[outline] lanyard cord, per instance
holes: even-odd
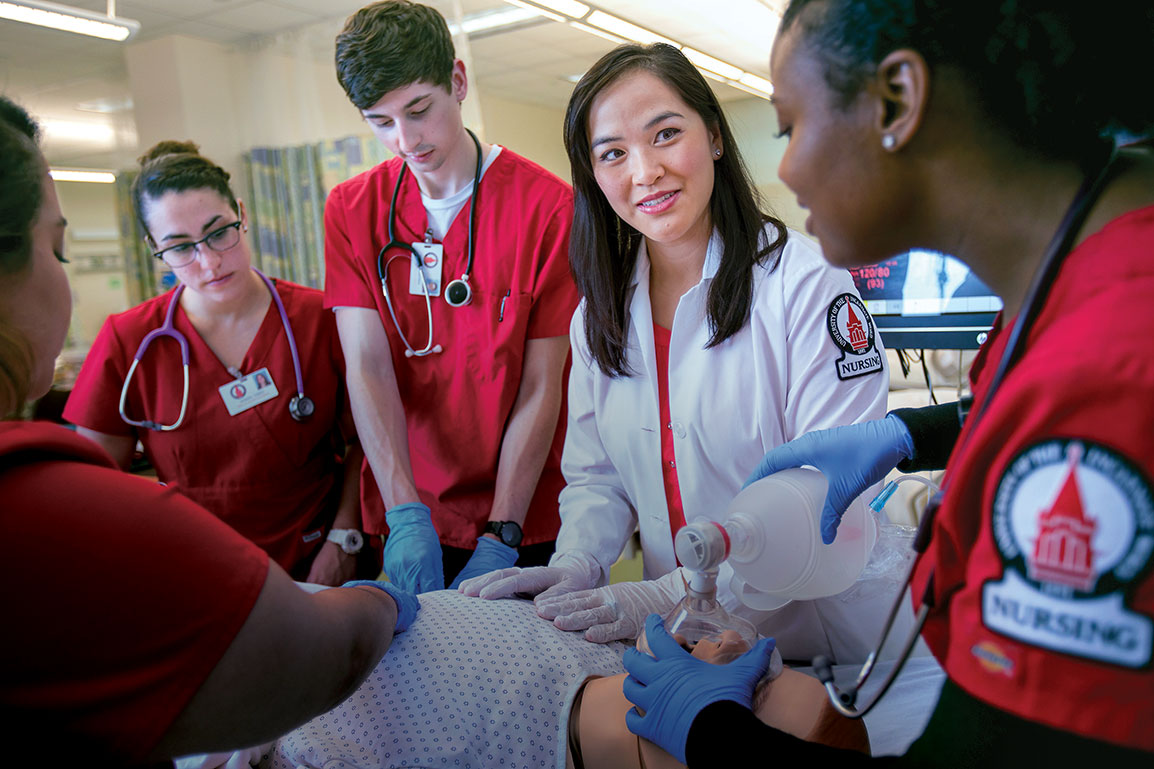
[[[466,128],[466,131],[475,145],[477,157],[470,199],[467,240],[467,263],[464,275],[466,280],[471,274],[474,258],[474,237],[476,204],[479,188],[479,183],[482,173],[483,161],[479,139],[470,129]],[[396,242],[394,225],[396,214],[396,204],[407,169],[407,164],[402,163],[390,202],[389,214],[387,224],[388,247]]]

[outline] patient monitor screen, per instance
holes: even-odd
[[[975,349],[984,342],[995,315],[1002,307],[1001,300],[960,261],[948,255],[927,251],[915,250],[873,265],[850,270],[857,289],[876,323],[886,346],[893,348],[938,348]]]

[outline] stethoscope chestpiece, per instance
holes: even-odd
[[[472,293],[471,288],[468,282],[468,275],[466,274],[460,278],[452,281],[446,286],[445,295],[445,299],[448,304],[453,307],[460,307],[469,304],[472,299]]]
[[[305,421],[313,415],[315,411],[315,405],[311,398],[302,394],[297,394],[291,400],[289,406],[289,411],[291,416],[295,421],[300,422]]]

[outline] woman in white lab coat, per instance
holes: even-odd
[[[688,520],[719,517],[766,451],[810,430],[883,417],[889,383],[879,339],[846,271],[829,268],[815,245],[763,212],[722,111],[704,79],[678,49],[658,44],[620,46],[597,62],[577,84],[566,115],[565,139],[573,171],[575,216],[569,259],[584,299],[570,326],[573,361],[568,390],[569,420],[562,467],[568,485],[559,497],[562,526],[550,567],[494,572],[463,584],[462,591],[488,598],[536,592],[538,612],[564,629],[586,629],[590,641],[635,637],[647,612],[668,610],[682,594],[672,536]],[[788,606],[761,625],[775,634],[787,659],[825,653],[836,658],[856,656],[876,640],[871,623],[854,623],[854,607],[835,599]],[[602,584],[635,527],[641,535],[646,581],[572,595]],[[734,607],[725,572],[720,579],[723,603]]]

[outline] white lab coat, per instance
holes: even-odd
[[[671,335],[669,370],[670,411],[679,483],[686,520],[720,519],[748,475],[767,451],[808,431],[884,417],[888,390],[888,370],[841,381],[834,364],[843,355],[826,326],[829,308],[838,295],[856,292],[849,272],[830,267],[812,242],[792,230],[779,258],[755,269],[751,322],[719,346],[708,348],[707,294],[721,257],[720,235],[713,232],[700,281],[679,300]],[[561,527],[556,552],[585,551],[601,565],[604,580],[635,527],[640,529],[645,579],[653,579],[676,569],[661,463],[661,433],[649,285],[650,261],[642,244],[629,290],[628,364],[635,375],[613,379],[600,372],[585,343],[583,306],[574,314],[570,331],[573,359],[568,389],[568,426],[561,468],[568,484],[560,496]],[[769,616],[738,609],[776,637],[785,659],[801,659],[822,652],[844,663],[864,652],[878,638],[874,622],[863,632],[844,627],[848,605],[831,606],[823,613],[817,601],[791,604]],[[728,609],[738,606],[727,586],[731,572],[723,563],[718,592]],[[885,615],[888,604],[868,610]],[[834,640],[849,632],[848,644]]]

